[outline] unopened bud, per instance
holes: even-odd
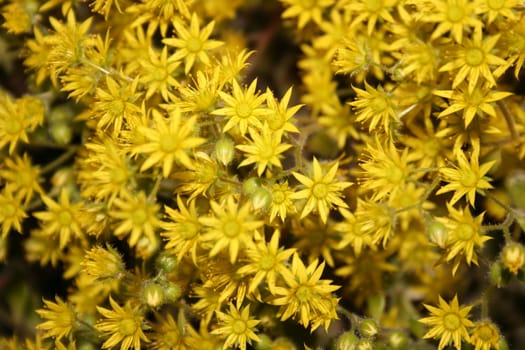
[[[372,338],[376,336],[378,334],[379,330],[377,323],[372,319],[367,319],[362,321],[359,325],[359,331],[361,335],[367,338]]]
[[[374,344],[371,340],[367,339],[361,339],[356,345],[355,350],[373,350],[374,348]]]
[[[181,297],[182,293],[182,290],[180,286],[174,283],[170,282],[168,282],[164,287],[164,295],[167,303],[168,302],[173,302],[177,300]]]
[[[358,338],[353,332],[347,331],[340,335],[336,343],[336,349],[339,350],[355,350],[357,344],[359,340]]]
[[[152,308],[157,308],[163,304],[164,304],[164,292],[163,287],[159,285],[154,283],[149,283],[143,288],[142,295],[143,302],[147,305]]]
[[[257,177],[251,177],[244,181],[242,188],[243,192],[244,193],[249,196],[251,196],[257,190],[261,188],[262,184],[261,179]]]
[[[160,254],[157,258],[155,262],[155,264],[159,272],[166,274],[168,274],[176,270],[178,266],[178,262],[176,257],[168,253],[165,252]]]
[[[215,153],[217,160],[226,166],[233,160],[235,149],[233,141],[228,137],[223,137],[216,142],[215,149]]]
[[[525,262],[525,248],[523,245],[514,242],[507,245],[503,248],[501,255],[501,260],[505,267],[514,274],[516,275],[520,269],[524,266]]]
[[[448,232],[446,226],[442,223],[433,219],[426,227],[428,239],[434,244],[435,244],[441,248],[445,248],[447,243],[448,237]]]
[[[401,331],[395,331],[391,333],[389,337],[388,342],[390,346],[393,350],[401,350],[406,348],[408,344],[408,338],[407,334]]]
[[[252,205],[255,210],[262,209],[266,209],[269,205],[271,203],[272,199],[271,193],[266,189],[262,187],[258,189],[250,196],[250,197],[252,204]]]

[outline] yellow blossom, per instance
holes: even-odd
[[[234,345],[242,350],[246,350],[246,345],[251,343],[253,341],[260,341],[260,339],[255,332],[255,326],[261,321],[253,319],[250,315],[250,309],[249,305],[240,310],[231,304],[230,305],[228,313],[218,312],[217,314],[220,321],[220,326],[212,331],[211,333],[225,338],[224,348]]]
[[[330,210],[333,205],[345,208],[349,206],[341,199],[342,194],[339,192],[352,185],[352,182],[338,181],[336,177],[339,166],[338,162],[334,163],[325,174],[318,160],[314,156],[313,163],[313,174],[312,178],[296,172],[292,172],[294,176],[305,188],[291,195],[290,198],[295,200],[306,199],[306,202],[302,208],[301,213],[301,218],[305,217],[315,209],[319,214],[323,222],[326,223]]]
[[[469,320],[469,313],[473,306],[468,306],[460,307],[456,295],[449,305],[440,295],[439,300],[439,307],[423,304],[431,312],[431,316],[420,319],[419,322],[433,327],[422,337],[426,339],[431,338],[440,339],[438,350],[442,349],[453,341],[455,349],[460,350],[462,341],[470,341],[468,329],[474,326],[473,322]]]

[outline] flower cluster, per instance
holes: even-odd
[[[0,49],[7,53],[0,58],[1,74],[11,78],[0,90],[0,295],[12,305],[40,304],[27,312],[0,305],[0,347],[11,349],[179,349],[256,348],[260,350],[334,345],[337,349],[409,349],[436,343],[439,349],[469,344],[476,350],[505,349],[508,330],[498,326],[498,313],[492,309],[491,291],[514,280],[525,281],[525,169],[525,109],[520,79],[525,58],[525,6],[518,0],[275,0],[269,1],[171,0],[5,0],[0,2]],[[53,290],[43,289],[31,303],[11,269],[50,270],[63,282]],[[457,293],[474,301],[460,307]]]

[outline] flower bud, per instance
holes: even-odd
[[[49,133],[51,137],[57,144],[62,145],[67,145],[72,141],[73,133],[72,128],[70,124],[65,122],[58,122],[50,125],[49,129]]]
[[[390,334],[388,341],[388,343],[393,350],[399,350],[404,349],[407,347],[408,343],[408,338],[407,334],[401,331],[395,331]]]
[[[215,155],[218,161],[222,163],[225,167],[233,160],[235,149],[233,141],[228,137],[223,137],[216,142],[215,147]]]
[[[493,285],[499,288],[507,284],[508,282],[508,274],[509,274],[505,269],[501,261],[496,261],[490,268],[490,272],[489,272],[492,285]]]
[[[142,299],[145,304],[152,308],[157,308],[162,305],[165,301],[165,297],[163,288],[159,285],[154,283],[149,283],[143,288],[142,295]]]
[[[445,248],[447,243],[448,237],[448,232],[446,226],[442,223],[433,219],[430,223],[428,223],[426,228],[427,232],[428,239],[434,244],[435,244],[441,248]]]
[[[503,249],[501,253],[501,260],[505,267],[514,274],[516,275],[520,269],[524,266],[525,262],[525,247],[518,243],[514,242],[506,245]]]
[[[168,282],[164,287],[164,293],[166,301],[167,302],[173,302],[177,300],[181,297],[182,293],[182,290],[180,286],[172,282]]]
[[[359,325],[359,331],[361,335],[367,338],[372,338],[376,336],[378,334],[379,330],[377,323],[372,319],[367,319],[362,321]]]
[[[359,340],[358,337],[352,332],[349,331],[342,333],[339,337],[336,342],[336,350],[355,350],[357,344]]]
[[[367,339],[361,339],[356,345],[355,350],[373,350],[374,348],[374,344],[371,340]]]
[[[515,207],[519,209],[525,209],[525,171],[521,170],[518,170],[513,172],[506,178],[505,185]]]
[[[155,261],[155,263],[156,267],[159,272],[164,274],[168,274],[175,271],[176,270],[178,266],[178,262],[176,257],[168,253],[164,252],[159,255]]]
[[[242,190],[246,195],[251,196],[254,192],[260,188],[261,188],[262,184],[261,179],[257,177],[251,177],[244,181],[244,182],[242,186]]]
[[[267,209],[270,204],[272,200],[272,197],[270,192],[266,189],[262,187],[257,189],[252,193],[250,197],[252,205],[255,210],[262,209]]]

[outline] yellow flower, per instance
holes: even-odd
[[[431,312],[431,316],[420,319],[419,322],[433,327],[422,337],[425,339],[431,338],[440,339],[438,350],[442,349],[453,341],[454,346],[457,350],[461,350],[461,344],[462,340],[466,341],[470,341],[469,334],[467,328],[473,327],[474,323],[468,319],[469,313],[473,306],[468,306],[460,307],[456,295],[449,305],[440,295],[439,300],[439,307],[435,307],[430,305],[424,304],[425,307]]]
[[[468,127],[476,115],[481,116],[485,113],[490,116],[496,118],[496,111],[493,105],[494,102],[505,99],[507,97],[513,94],[510,92],[506,92],[490,89],[485,86],[481,86],[478,84],[471,93],[461,85],[458,90],[436,90],[432,93],[436,95],[447,98],[453,102],[437,116],[439,117],[443,117],[463,110],[463,117],[466,129]]]
[[[371,192],[373,200],[380,200],[397,193],[399,191],[404,191],[405,184],[409,181],[409,177],[412,166],[410,165],[408,149],[406,147],[401,154],[395,147],[392,141],[383,142],[376,138],[375,142],[369,142],[364,151],[365,158],[360,163],[360,167],[363,169],[359,183],[361,189]],[[385,147],[382,143],[386,143]]]
[[[306,188],[290,195],[290,199],[307,199],[301,211],[301,218],[305,217],[315,209],[319,214],[323,223],[327,222],[329,212],[331,207],[335,205],[340,207],[347,208],[347,204],[342,200],[340,191],[352,185],[352,182],[339,181],[336,177],[339,165],[338,161],[333,164],[326,174],[324,172],[317,159],[314,156],[313,163],[313,177],[311,178],[296,172],[292,172],[296,179]]]
[[[292,146],[281,142],[282,133],[279,131],[273,133],[265,122],[261,132],[257,132],[257,131],[249,127],[249,133],[252,140],[248,140],[248,144],[242,145],[238,145],[235,147],[248,154],[248,156],[238,165],[241,167],[256,163],[258,176],[261,176],[266,168],[269,168],[273,165],[280,168],[282,167],[280,159],[282,153]]]
[[[23,192],[18,191],[12,185],[8,185],[0,190],[0,211],[1,233],[0,239],[2,240],[6,239],[7,235],[13,228],[20,233],[22,232],[22,220],[27,217],[25,206],[22,202],[23,196]]]
[[[189,253],[190,253],[194,263],[197,264],[197,250],[201,240],[202,226],[198,219],[199,215],[196,208],[195,200],[190,200],[184,203],[180,196],[177,196],[177,205],[178,211],[165,205],[166,219],[160,224],[164,231],[160,234],[167,239],[165,249],[173,251],[179,261]]]
[[[499,39],[500,35],[494,35],[483,38],[483,34],[481,29],[476,29],[472,35],[472,39],[468,39],[456,49],[455,54],[456,58],[440,67],[439,72],[450,72],[454,77],[452,84],[453,90],[464,81],[468,81],[468,92],[472,93],[477,85],[481,77],[487,82],[488,87],[496,86],[496,82],[495,78],[502,74],[501,67],[506,67],[507,63],[504,59],[491,53]],[[491,71],[491,66],[499,67],[497,74],[493,68]]]
[[[270,89],[266,90],[267,103],[270,113],[265,117],[269,127],[272,132],[282,131],[284,133],[289,132],[298,133],[299,131],[295,125],[290,121],[293,117],[303,105],[296,105],[288,108],[288,106],[292,93],[292,88],[290,87],[286,92],[279,102],[274,96]]]
[[[104,84],[97,88],[95,94],[95,101],[90,112],[93,117],[97,120],[97,129],[104,131],[110,128],[112,137],[116,138],[123,128],[136,124],[140,117],[141,109],[136,103],[141,94],[137,92],[138,78],[134,79],[131,83],[127,82],[120,82],[107,75]]]
[[[261,106],[266,98],[265,94],[258,95],[255,91],[257,84],[256,78],[246,89],[241,88],[238,82],[235,79],[233,82],[231,95],[220,91],[219,94],[227,106],[214,110],[211,114],[220,115],[224,115],[230,117],[222,129],[223,133],[228,131],[237,125],[242,135],[246,134],[249,126],[254,126],[262,130],[263,126],[261,118],[271,113],[268,108]]]
[[[219,92],[221,85],[219,81],[219,75],[220,71],[218,69],[208,74],[202,71],[197,71],[196,77],[191,80],[192,84],[179,87],[180,101],[177,101],[177,105],[181,110],[182,112],[205,113],[209,113],[215,109],[217,100],[219,96]]]
[[[224,343],[223,348],[227,348],[233,345],[240,348],[242,350],[246,350],[246,343],[251,344],[251,340],[259,342],[260,339],[255,332],[255,326],[261,321],[255,320],[250,316],[250,305],[245,306],[242,310],[237,309],[233,304],[230,304],[229,313],[217,312],[217,315],[220,321],[220,326],[212,331],[211,334],[216,334],[226,338]]]
[[[85,238],[80,219],[84,206],[84,202],[80,202],[73,204],[70,203],[68,191],[64,187],[61,191],[58,203],[46,195],[42,196],[42,200],[47,207],[47,211],[35,212],[33,215],[41,221],[40,224],[43,235],[52,236],[59,240],[61,249],[65,248],[67,244],[71,241],[73,235],[77,238],[81,239]]]
[[[468,32],[471,28],[480,29],[483,27],[483,23],[475,14],[480,1],[464,0],[430,0],[431,7],[425,8],[425,16],[423,17],[426,22],[438,23],[431,36],[432,41],[442,36],[444,33],[449,32],[457,43],[462,43],[464,30]]]
[[[177,109],[173,110],[166,119],[158,110],[152,109],[154,128],[144,125],[139,126],[138,131],[145,139],[144,143],[136,145],[133,149],[133,153],[140,154],[149,154],[149,156],[143,163],[140,170],[144,171],[152,167],[158,163],[162,164],[162,173],[165,178],[169,177],[174,163],[176,161],[188,168],[192,168],[192,161],[188,155],[188,151],[204,143],[206,139],[194,136],[194,126],[196,122],[196,115],[184,120],[181,112]]]
[[[272,197],[272,201],[270,205],[270,216],[269,220],[271,223],[278,214],[282,222],[284,222],[286,218],[287,214],[295,213],[296,210],[291,198],[293,191],[289,187],[287,181],[281,184],[277,183],[272,185],[271,190]]]
[[[354,87],[353,88],[357,95],[354,101],[350,102],[349,104],[357,109],[356,114],[356,122],[366,122],[368,125],[368,129],[371,133],[379,125],[386,134],[390,135],[399,122],[399,118],[397,113],[394,108],[394,103],[391,95],[386,92],[380,86],[377,90],[371,86],[365,81],[365,90]]]
[[[148,51],[148,60],[140,60],[141,66],[141,73],[140,82],[146,85],[147,87],[145,98],[147,99],[159,92],[163,99],[167,101],[171,95],[171,90],[178,85],[178,83],[174,76],[177,68],[180,63],[172,56],[168,57],[167,47],[165,45],[160,53],[159,53],[150,47]]]
[[[59,297],[55,295],[56,303],[44,299],[45,309],[36,310],[39,316],[46,320],[36,326],[37,330],[44,330],[44,338],[55,338],[59,340],[64,337],[68,337],[72,333],[75,328],[77,320],[75,312],[69,302],[65,302]]]
[[[364,247],[368,247],[375,248],[373,241],[373,235],[363,229],[361,220],[355,215],[347,209],[341,208],[339,210],[344,219],[344,221],[334,224],[334,229],[342,234],[341,239],[337,248],[342,249],[349,245],[353,248],[354,253],[357,258],[360,255]]]
[[[160,221],[157,216],[159,209],[159,205],[147,199],[145,193],[142,191],[135,195],[130,192],[124,191],[122,196],[114,199],[114,208],[109,211],[110,216],[117,219],[117,226],[114,231],[115,235],[120,238],[126,235],[130,235],[128,242],[131,247],[135,246],[144,235],[151,241],[156,241],[155,231],[160,225]]]
[[[151,342],[147,349],[158,350],[191,350],[196,348],[192,345],[202,345],[200,344],[195,344],[198,338],[194,338],[194,331],[188,321],[186,321],[181,311],[176,322],[170,313],[168,313],[164,316],[156,314],[156,322],[152,325],[153,332],[150,336]]]
[[[286,8],[282,15],[283,18],[289,18],[298,17],[298,28],[302,29],[308,22],[313,21],[317,24],[321,24],[322,20],[323,11],[334,3],[334,0],[279,0],[284,3]]]
[[[190,194],[189,200],[193,200],[200,196],[208,197],[210,195],[217,195],[219,191],[217,191],[218,186],[215,186],[219,181],[220,170],[216,160],[211,158],[207,153],[199,151],[194,154],[194,160],[189,168],[183,171],[178,171],[173,174],[174,178],[180,181],[177,191],[181,194]]]
[[[103,134],[98,137],[92,137],[85,145],[78,154],[76,162],[78,173],[77,177],[83,197],[93,199],[97,201],[107,201],[108,205],[111,205],[114,199],[133,186],[133,182],[136,169],[131,163],[125,151],[114,139]]]
[[[98,311],[104,318],[97,321],[95,328],[104,336],[109,337],[102,345],[102,349],[115,348],[120,342],[120,350],[127,350],[131,348],[137,350],[141,350],[141,341],[150,342],[142,331],[144,318],[138,311],[133,309],[128,303],[123,307],[119,306],[110,295],[110,304],[112,309],[108,309],[98,306],[96,307]]]
[[[210,65],[211,63],[207,51],[214,49],[222,45],[223,43],[219,41],[209,39],[214,27],[214,20],[201,30],[199,22],[199,18],[196,13],[193,13],[190,23],[189,28],[185,27],[180,21],[174,20],[173,24],[178,37],[176,38],[169,38],[163,39],[163,43],[177,48],[176,52],[169,58],[172,60],[179,60],[183,58],[185,59],[185,74],[189,73],[197,58],[205,65]]]
[[[250,203],[246,203],[239,208],[240,203],[236,202],[233,196],[229,196],[224,204],[213,201],[209,202],[214,215],[199,218],[200,222],[207,227],[206,232],[202,235],[202,240],[208,242],[212,242],[213,246],[209,253],[210,257],[214,257],[223,249],[228,248],[231,263],[236,262],[239,252],[243,250],[257,235],[256,230],[263,225],[263,221],[254,220],[250,214]]]
[[[449,217],[438,218],[438,221],[442,222],[446,227],[448,231],[448,238],[446,244],[447,248],[446,259],[448,261],[455,259],[452,273],[455,274],[459,265],[459,261],[458,257],[464,255],[468,266],[472,263],[477,264],[477,257],[475,249],[482,249],[484,242],[493,238],[485,235],[481,229],[484,213],[474,218],[472,216],[468,207],[457,210],[449,204],[447,205],[449,213]]]
[[[398,0],[384,0],[380,1],[360,0],[347,2],[345,9],[354,14],[355,16],[352,21],[351,27],[354,28],[366,20],[367,26],[367,30],[368,36],[372,34],[379,19],[382,19],[393,24],[395,21],[390,12],[392,11]]]
[[[295,249],[283,249],[279,244],[280,231],[276,229],[271,237],[270,242],[260,241],[249,247],[246,254],[250,262],[238,269],[236,273],[243,275],[254,275],[250,281],[248,293],[252,293],[260,284],[264,280],[268,287],[268,289],[272,294],[275,290],[277,276],[287,269],[285,264],[290,256],[294,253]]]
[[[110,246],[108,244],[107,249],[98,246],[94,247],[85,253],[84,259],[81,264],[83,271],[94,278],[99,281],[108,281],[116,279],[117,280],[124,276],[125,266],[122,258],[118,252]]]
[[[479,5],[478,12],[487,16],[487,23],[489,24],[498,18],[507,20],[511,23],[515,21],[518,17],[516,15],[516,7],[520,4],[520,0],[483,0]]]
[[[333,319],[337,319],[336,309],[337,299],[331,293],[340,288],[339,286],[333,285],[331,280],[320,279],[325,266],[324,262],[320,264],[315,259],[307,268],[299,257],[295,252],[292,259],[291,271],[282,272],[282,276],[286,283],[287,287],[276,287],[274,293],[276,297],[272,299],[271,304],[281,306],[278,315],[282,321],[286,320],[293,316],[297,316],[299,323],[305,327],[311,326],[312,332],[322,324],[327,328]]]
[[[471,332],[471,337],[470,341],[474,346],[474,350],[491,350],[493,347],[495,350],[499,350],[500,333],[497,327],[490,321],[479,321],[474,324],[474,328]]]
[[[466,195],[471,206],[474,206],[476,192],[483,192],[484,190],[492,188],[489,177],[485,176],[495,163],[495,161],[488,161],[480,166],[479,163],[479,140],[473,143],[474,148],[469,162],[465,153],[461,150],[457,155],[457,166],[441,168],[440,172],[448,183],[437,191],[436,195],[453,191],[454,194],[449,204],[453,205],[461,198]]]

